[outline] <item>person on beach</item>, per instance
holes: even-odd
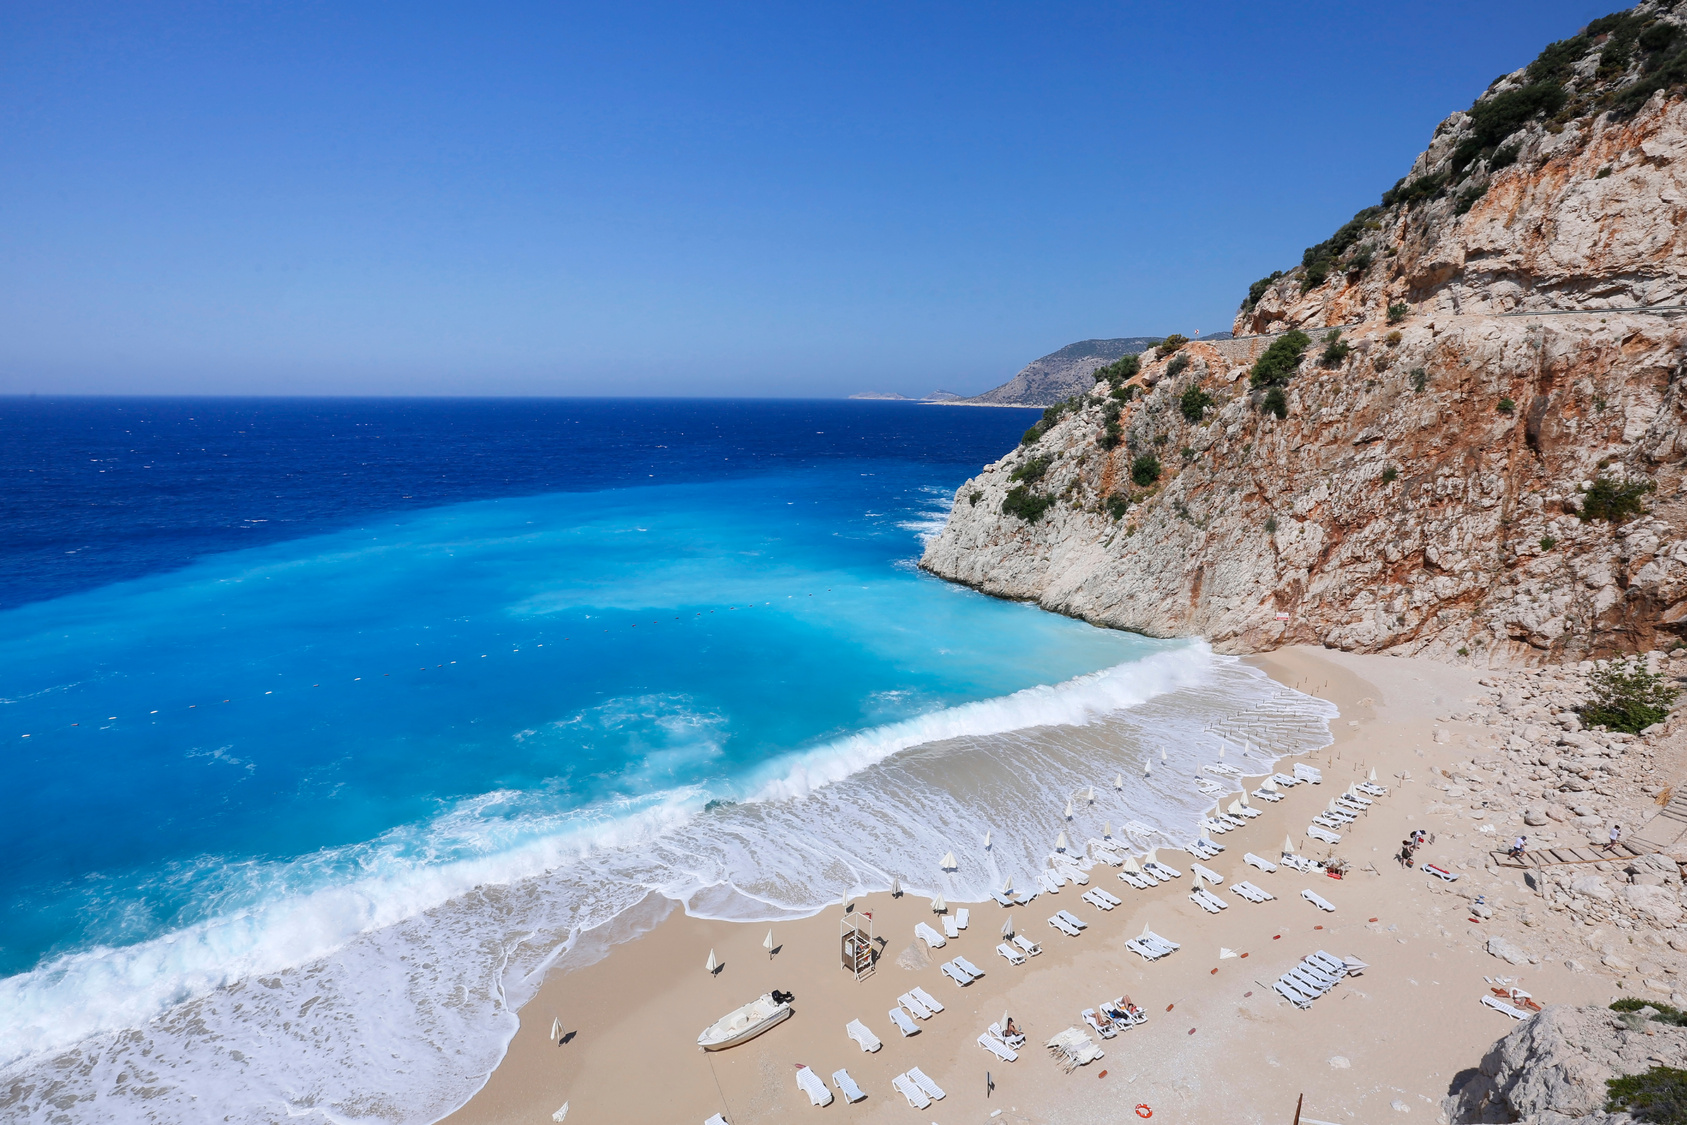
[[[1413,843],[1412,839],[1408,838],[1402,841],[1402,847],[1397,859],[1400,864],[1405,868],[1409,868],[1413,867]]]
[[[1521,859],[1526,855],[1526,836],[1520,834],[1514,841],[1509,851],[1509,854],[1512,858]]]
[[[1621,830],[1620,825],[1613,824],[1609,832],[1609,841],[1606,846],[1608,850],[1614,850],[1620,841],[1621,835]]]

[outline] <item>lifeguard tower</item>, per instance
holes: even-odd
[[[857,982],[874,973],[875,961],[875,950],[873,930],[873,920],[870,913],[862,913],[851,910],[840,923],[840,939],[842,966],[845,971],[849,971]]]

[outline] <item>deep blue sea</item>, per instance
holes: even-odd
[[[1067,794],[1097,784],[1086,818],[1183,840],[1207,800],[1187,785],[1194,760],[1227,744],[1265,757],[1322,743],[1327,711],[1192,641],[1157,641],[1095,627],[940,582],[913,565],[965,478],[1010,449],[1036,412],[873,402],[530,400],[80,400],[0,399],[6,489],[0,500],[0,849],[0,1090],[7,1119],[42,1120],[69,1104],[72,1120],[431,1120],[465,1099],[500,1054],[537,973],[653,892],[710,917],[786,918],[891,880],[965,900],[1041,866]],[[935,871],[945,849],[964,857],[954,876]]]

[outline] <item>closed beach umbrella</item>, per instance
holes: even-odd
[[[1332,798],[1327,805],[1327,811],[1334,812],[1338,811],[1338,807],[1335,799]]]
[[[1157,862],[1157,847],[1153,848],[1150,848],[1145,857],[1144,863],[1152,863]]]
[[[900,897],[902,893],[900,882],[898,877],[893,875],[890,894],[894,897]]]
[[[1011,914],[1004,923],[1001,929],[1001,936],[1011,939],[1014,935],[1014,929]]]
[[[1057,838],[1055,846],[1057,852],[1066,852],[1068,845],[1067,838],[1063,830]]]
[[[1376,770],[1373,768],[1369,771],[1368,780],[1373,783],[1377,780]]]
[[[987,830],[984,836],[983,845],[986,850],[990,850],[992,846],[991,841],[991,832]]]
[[[1093,785],[1087,789],[1087,803],[1093,803],[1095,799],[1095,793]]]
[[[1005,895],[1012,893],[1013,885],[1013,879],[1010,874],[1005,880],[1003,885],[1002,892]]]
[[[1144,765],[1144,776],[1147,777],[1151,775],[1151,766],[1149,762],[1145,760]]]
[[[946,852],[941,861],[941,867],[946,871],[952,871],[957,869],[958,865],[954,855],[952,852]]]
[[[1245,791],[1240,795],[1239,800],[1240,804],[1244,807],[1248,807],[1249,805],[1248,795]]]
[[[1192,890],[1196,892],[1200,891],[1204,886],[1201,875],[1197,872],[1194,872]]]
[[[1220,743],[1218,752],[1218,756],[1221,758],[1225,757],[1226,748],[1224,744]]]
[[[1115,776],[1114,789],[1122,791],[1123,787],[1123,782],[1122,773]]]
[[[1160,750],[1160,757],[1162,761],[1167,760],[1166,750],[1162,747]]]
[[[719,966],[716,957],[715,951],[711,948],[706,964],[706,971],[712,975],[716,973]]]
[[[769,952],[770,960],[774,946],[774,942],[771,928],[764,939],[763,946]]]
[[[1111,839],[1112,835],[1110,821],[1108,822],[1104,822],[1104,834],[1103,839]]]
[[[947,905],[943,895],[939,893],[932,899],[932,908],[934,913],[944,913],[947,909]]]
[[[1240,806],[1239,802],[1233,800],[1228,808],[1228,812],[1239,815],[1240,811]]]
[[[1286,855],[1293,854],[1294,848],[1292,836],[1286,836],[1282,851]]]
[[[563,1030],[560,1022],[560,1018],[554,1018],[550,1036],[551,1040],[560,1041],[563,1037]]]
[[[1071,820],[1074,815],[1074,810],[1072,801],[1069,799],[1066,804],[1064,815],[1066,820]]]

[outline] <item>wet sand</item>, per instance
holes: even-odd
[[[1422,783],[1431,767],[1449,767],[1470,753],[1469,747],[1432,742],[1432,719],[1475,691],[1477,672],[1411,659],[1294,648],[1249,660],[1277,680],[1337,704],[1333,745],[1303,758],[1325,771],[1322,785],[1298,785],[1246,827],[1216,838],[1227,851],[1205,864],[1226,878],[1215,891],[1230,907],[1214,917],[1190,902],[1189,855],[1161,852],[1185,877],[1144,892],[1097,864],[1090,881],[1125,901],[1109,913],[1082,902],[1074,885],[1022,907],[969,904],[970,927],[916,971],[895,964],[920,920],[934,921],[929,899],[880,893],[855,900],[887,943],[875,973],[859,984],[840,966],[839,908],[773,927],[775,955],[762,948],[769,925],[700,921],[656,899],[640,911],[648,931],[580,969],[559,963],[527,1006],[505,1058],[474,1098],[446,1119],[457,1125],[549,1121],[566,1101],[569,1122],[701,1122],[718,1111],[733,1125],[806,1119],[869,1122],[1118,1122],[1146,1105],[1157,1121],[1284,1122],[1304,1093],[1306,1117],[1327,1121],[1436,1120],[1449,1083],[1513,1023],[1481,1005],[1486,975],[1511,974],[1544,1002],[1603,1003],[1611,983],[1551,961],[1515,968],[1483,953],[1460,894],[1480,874],[1485,890],[1522,877],[1514,871],[1491,877],[1464,864],[1463,886],[1450,888],[1393,862],[1400,840],[1416,826],[1444,833],[1419,861],[1468,861],[1472,840],[1455,838],[1424,812],[1434,794]],[[1041,1045],[1058,1031],[1081,1024],[1080,1010],[1123,993],[1149,1012],[1149,1022],[1102,1044],[1107,1057],[1066,1075]],[[795,992],[794,1017],[748,1044],[711,1054],[696,1048],[697,1033],[724,1013],[775,987]],[[1318,948],[1371,965],[1304,1011],[1277,998],[1269,983],[1301,958]],[[1331,847],[1304,837],[1310,817],[1372,768],[1389,791]],[[1276,859],[1287,834],[1305,856],[1343,856],[1355,869],[1342,880],[1244,866],[1245,851]],[[869,1097],[814,1109],[793,1080],[798,1062],[825,1078],[845,1066]],[[886,1015],[899,995],[918,984],[947,1006],[913,1037],[901,1038]],[[1017,1062],[1000,1062],[975,1043],[979,1033],[1008,1010],[1029,1038]],[[937,1081],[948,1097],[919,1112],[890,1087],[891,1078],[915,1065]],[[1016,968],[993,951],[1010,914],[1018,931],[1042,944],[1043,954]],[[1147,926],[1183,948],[1150,965],[1123,946]],[[964,990],[940,974],[937,963],[959,953],[987,974]],[[865,1055],[843,1032],[858,1017],[884,1042],[881,1051]],[[1046,923],[1062,907],[1090,923],[1081,937],[1067,938]],[[1255,906],[1229,891],[1246,878],[1278,897]],[[1308,886],[1338,907],[1325,914],[1299,896]],[[712,978],[703,967],[712,948],[724,968]],[[561,1046],[548,1036],[557,1017],[569,1036]],[[1221,946],[1248,956],[1220,959]]]

